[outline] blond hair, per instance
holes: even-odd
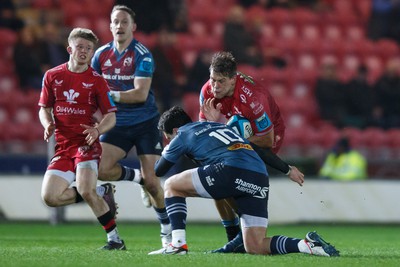
[[[68,39],[68,41],[69,43],[74,40],[78,38],[82,38],[91,42],[96,45],[97,44],[99,39],[98,38],[93,32],[92,30],[84,28],[74,28],[70,33]]]

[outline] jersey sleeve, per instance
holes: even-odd
[[[245,112],[249,114],[244,114],[249,120],[252,126],[253,131],[256,136],[261,136],[265,135],[273,129],[273,124],[271,118],[271,111],[269,107],[268,101],[265,95],[259,94],[255,94],[252,98],[251,103],[247,112]]]
[[[155,66],[153,58],[150,52],[147,52],[142,55],[138,56],[136,64],[135,75],[135,77],[152,77],[154,72]]]
[[[38,105],[42,107],[51,107],[54,105],[54,101],[55,101],[54,95],[51,89],[51,84],[50,79],[51,81],[51,76],[47,70],[43,78],[42,85],[42,87],[40,97]]]
[[[166,160],[170,162],[175,163],[179,160],[180,157],[186,153],[186,147],[180,136],[179,132],[178,135],[171,141],[169,145],[165,147],[164,151],[162,153],[162,157],[166,159]]]

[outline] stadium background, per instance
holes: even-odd
[[[311,2],[322,2],[325,8],[317,10],[304,6],[293,8],[276,8],[265,10],[247,8],[246,19],[261,23],[260,47],[279,49],[287,64],[286,68],[279,68],[268,65],[257,67],[241,64],[238,69],[261,80],[271,91],[281,108],[287,125],[286,139],[280,155],[289,162],[301,168],[310,180],[315,180],[315,186],[322,186],[316,175],[323,158],[341,134],[348,135],[354,148],[358,149],[368,158],[370,181],[346,185],[323,182],[328,187],[336,188],[328,195],[333,198],[348,188],[354,188],[361,197],[375,192],[382,204],[393,203],[384,192],[389,188],[399,188],[400,130],[396,128],[386,129],[371,127],[362,129],[355,127],[340,128],[320,118],[314,93],[314,88],[321,64],[329,60],[338,61],[341,80],[345,81],[352,78],[360,64],[365,64],[370,72],[368,79],[372,84],[381,75],[389,59],[399,57],[400,51],[397,41],[386,38],[372,40],[367,37],[367,28],[372,6],[372,0],[328,0]],[[5,199],[16,197],[12,192],[19,189],[21,184],[31,184],[38,196],[37,186],[46,167],[48,158],[48,146],[42,139],[43,131],[37,116],[38,109],[37,104],[40,90],[21,88],[13,60],[14,47],[19,41],[19,34],[13,29],[0,28],[0,161],[1,191],[7,191],[2,200],[2,209],[13,210],[13,206],[4,207]],[[222,35],[228,10],[240,1],[232,0],[172,0],[163,2],[147,1],[155,8],[147,14],[152,18],[164,13],[165,3],[169,2],[172,12],[185,22],[185,29],[174,32],[175,45],[181,53],[184,65],[190,69],[201,51],[206,50],[214,52],[223,49]],[[72,27],[89,27],[100,37],[100,44],[110,41],[112,37],[109,31],[109,14],[115,0],[91,0],[13,0],[17,16],[41,35],[47,22],[54,22],[58,27],[59,39],[64,40]],[[159,33],[151,29],[146,29],[139,23],[135,37],[151,49],[156,48]],[[191,114],[196,114],[198,107],[197,93],[184,92],[172,101],[184,106]],[[382,221],[388,215],[388,222],[400,222],[398,217],[390,215],[395,209],[387,208],[382,215]],[[134,152],[124,161],[129,165],[135,166],[137,162]],[[15,214],[14,219],[31,219],[25,209],[22,218]],[[77,219],[90,213],[84,209],[76,215]],[[15,210],[30,204],[28,197]],[[352,201],[352,194],[345,194],[344,201]],[[353,212],[357,213],[366,207],[356,206]],[[359,215],[354,221],[363,221],[363,215]],[[125,3],[141,1],[116,1]],[[352,217],[344,216],[342,220],[346,220]],[[374,190],[383,184],[383,189]],[[365,203],[371,206],[372,200]],[[273,171],[272,176],[279,178]],[[42,214],[37,219],[48,215]]]

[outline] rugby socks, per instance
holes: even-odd
[[[173,230],[172,233],[172,243],[171,241],[172,246],[176,247],[180,247],[186,244],[186,233],[185,229],[180,229],[178,230]]]
[[[158,219],[161,225],[161,233],[165,233],[166,234],[170,232],[170,220],[168,216],[167,211],[165,207],[163,208],[158,208],[154,207],[154,209],[156,213]],[[165,229],[162,228],[164,227]]]
[[[126,166],[122,166],[121,164],[121,175],[119,179],[117,180],[124,181],[132,181],[141,185],[145,184],[144,183],[144,181],[142,177],[139,169],[130,168]]]
[[[109,211],[97,218],[100,223],[103,227],[107,234],[107,237],[108,241],[112,241],[116,242],[121,243],[118,232],[115,220],[112,215],[110,211]]]
[[[239,223],[239,218],[237,217],[233,220],[221,220],[221,222],[225,228],[226,233],[227,235],[228,241],[230,241],[235,238],[237,234],[241,231]]]
[[[185,229],[186,227],[186,220],[187,214],[186,199],[182,197],[171,197],[169,198],[165,198],[166,209],[168,214],[169,219],[171,223],[173,231],[174,230],[181,229]]]
[[[298,245],[301,240],[302,239],[292,238],[288,237],[279,235],[281,236],[274,236],[271,238],[270,245],[271,255],[281,254],[296,253],[300,252],[299,247]]]
[[[187,212],[186,199],[182,197],[172,197],[168,198],[165,198],[166,209],[168,214],[169,219],[171,223],[172,229],[172,240],[171,244],[175,247],[180,247],[186,244],[186,230],[185,232],[186,224]]]

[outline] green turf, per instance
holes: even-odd
[[[128,251],[101,251],[96,249],[105,243],[105,235],[99,225],[95,223],[78,224],[78,223],[51,226],[45,223],[1,223],[0,228],[0,267],[17,266],[41,267],[50,266],[93,266],[100,267],[141,266],[184,267],[227,266],[231,267],[252,266],[258,267],[265,266],[305,266],[309,267],[336,266],[362,267],[379,266],[400,266],[400,226],[392,225],[371,226],[361,225],[270,225],[269,236],[279,234],[295,237],[303,237],[307,231],[316,230],[328,241],[334,244],[341,253],[341,257],[331,258],[312,256],[301,254],[294,254],[275,256],[260,256],[237,254],[205,254],[205,252],[223,245],[225,238],[224,230],[217,224],[189,224],[187,230],[187,236],[190,253],[184,256],[146,255],[150,251],[160,248],[159,227],[156,223],[138,224],[120,223],[118,228],[127,246]]]

